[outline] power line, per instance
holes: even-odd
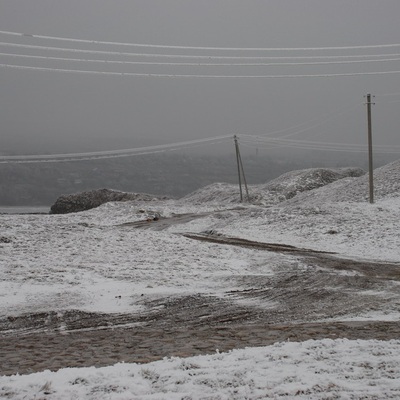
[[[243,133],[240,137],[242,141],[245,140],[249,142],[273,143],[284,144],[284,143],[291,144],[315,145],[321,145],[335,147],[355,147],[360,148],[365,145],[357,144],[336,143],[328,142],[309,141],[305,140],[286,139],[278,138],[268,138],[244,134]]]
[[[400,44],[387,44],[369,45],[347,46],[319,47],[288,47],[286,48],[282,47],[278,48],[264,47],[222,47],[200,46],[165,45],[157,44],[129,43],[125,42],[103,41],[96,40],[78,39],[63,37],[43,35],[28,34],[24,33],[7,31],[0,31],[0,34],[12,36],[35,38],[36,39],[45,39],[68,42],[77,43],[125,46],[134,47],[141,47],[165,49],[201,50],[237,51],[308,51],[331,50],[349,50],[364,49],[400,47]]]
[[[400,53],[369,54],[365,55],[345,55],[311,56],[228,56],[206,55],[167,54],[120,52],[122,51],[92,50],[64,47],[44,46],[4,42],[0,42],[1,46],[21,48],[39,50],[67,52],[108,55],[125,56],[167,58],[198,59],[216,60],[218,59],[225,60],[229,59],[254,60],[303,59],[338,59],[349,58],[347,59],[361,58],[396,57],[400,56]]]
[[[380,97],[393,96],[400,96],[400,92],[396,92],[398,93],[386,93],[378,94],[374,97],[378,96]]]
[[[4,53],[0,52],[0,56],[4,56],[18,58],[39,59],[57,61],[82,62],[86,62],[108,64],[137,65],[156,66],[200,66],[217,67],[238,66],[242,67],[273,66],[303,66],[326,65],[336,65],[351,64],[368,63],[381,62],[400,61],[400,58],[367,59],[361,60],[322,61],[287,63],[282,62],[268,63],[203,63],[199,62],[195,63],[159,62],[135,61],[127,61],[103,59],[86,59],[78,58],[56,57],[9,53]]]
[[[227,139],[231,139],[232,135],[228,135],[224,136],[218,136],[209,138],[186,141],[168,144],[126,149],[93,152],[77,153],[37,155],[4,156],[0,156],[0,163],[35,163],[58,162],[65,162],[89,160],[128,157],[142,155],[154,154],[169,151],[174,151],[179,149],[196,147],[202,145],[219,143]]]
[[[242,140],[255,141],[259,141],[267,143],[276,142],[282,143],[307,144],[313,145],[314,144],[321,145],[344,147],[348,147],[348,146],[352,147],[365,148],[365,144],[358,144],[354,143],[352,144],[346,143],[328,142],[324,142],[304,140],[300,140],[280,138],[269,138],[246,134],[239,135]],[[400,150],[400,145],[377,145],[375,146],[384,149],[389,149],[394,147]]]
[[[24,70],[49,71],[66,73],[87,74],[110,76],[158,77],[163,78],[203,78],[216,79],[221,78],[242,79],[252,79],[256,78],[271,79],[275,78],[279,79],[286,78],[322,78],[341,77],[360,76],[385,75],[400,74],[399,70],[391,71],[359,72],[347,73],[319,74],[296,74],[274,75],[212,75],[190,74],[172,74],[150,73],[117,72],[105,71],[83,70],[70,69],[26,66],[7,64],[0,64],[0,67],[5,68]]]
[[[315,150],[347,152],[361,152],[365,153],[368,149],[366,145],[339,143],[334,143],[310,141],[304,141],[283,139],[267,138],[262,138],[250,135],[241,135],[241,143],[248,146],[255,147],[270,148],[271,146],[276,147],[288,147],[309,150]],[[380,145],[382,146],[376,146],[376,151],[380,153],[392,154],[396,154],[400,153],[400,146]]]
[[[264,136],[269,136],[287,132],[291,130],[311,123],[312,124],[306,127],[307,128],[302,129],[283,135],[283,137],[287,137],[296,135],[310,130],[311,129],[324,124],[331,119],[338,116],[352,111],[360,107],[360,103],[356,106],[351,108],[346,107],[346,108],[340,111],[336,111],[328,114],[324,116],[314,118],[309,121],[297,124],[289,128],[258,134]],[[315,121],[319,121],[314,124],[313,123]]]
[[[241,143],[244,147],[257,148],[263,148],[268,149],[280,147],[300,149],[303,150],[312,150],[332,152],[360,153],[365,153],[369,150],[365,147],[364,149],[350,148],[343,147],[343,148],[325,146],[321,145],[307,145],[307,146],[299,144],[277,143],[266,144],[260,145],[256,143],[242,142]],[[390,149],[386,150],[378,149],[374,152],[382,154],[400,154],[400,149]]]
[[[390,104],[399,103],[400,101],[400,100],[387,101],[381,101],[383,100],[379,101],[382,103],[383,102],[385,105]]]

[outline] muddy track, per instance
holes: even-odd
[[[3,319],[0,323],[0,374],[28,373],[45,369],[56,370],[63,367],[112,365],[117,362],[146,362],[169,356],[188,356],[251,346],[262,346],[285,340],[296,341],[321,338],[378,339],[386,340],[400,337],[400,323],[372,321],[364,322],[344,322],[326,321],[330,318],[339,318],[349,312],[355,314],[361,310],[372,310],[400,304],[400,300],[395,287],[391,296],[383,299],[367,293],[378,291],[385,286],[385,294],[391,293],[386,286],[391,282],[364,276],[333,275],[328,269],[317,272],[312,268],[301,273],[283,271],[272,276],[248,276],[236,277],[235,284],[242,289],[227,292],[224,298],[198,295],[152,299],[142,299],[147,311],[140,314],[98,314],[72,310],[61,313],[43,313]],[[330,287],[326,286],[330,279]]]
[[[400,281],[400,263],[379,262],[375,261],[365,260],[348,259],[336,255],[336,253],[296,247],[290,245],[252,241],[246,239],[231,237],[214,233],[187,233],[182,235],[191,239],[221,244],[245,247],[281,253],[289,253],[306,258],[312,264],[344,271],[355,271],[376,278],[387,279],[391,279]]]
[[[400,269],[399,264],[344,259],[332,254],[276,244],[262,243],[212,234],[187,234],[191,239],[210,241],[224,245],[245,246],[264,251],[289,252],[298,262],[284,262],[270,275],[247,275],[227,277],[220,283],[228,288],[223,297],[199,295],[159,298],[141,298],[140,303],[144,311],[137,314],[109,314],[87,313],[75,310],[25,315],[0,319],[0,374],[28,373],[45,369],[56,370],[63,367],[112,365],[117,362],[146,362],[168,356],[188,356],[251,346],[261,346],[284,340],[301,340],[325,338],[398,339],[400,335],[400,322],[363,321],[357,322],[337,322],[349,315],[354,316],[368,312],[400,310],[400,295],[399,291]]]
[[[150,212],[150,216],[146,219],[137,221],[129,222],[124,223],[116,226],[123,228],[152,229],[151,230],[159,231],[164,230],[172,226],[180,224],[184,224],[193,220],[209,216],[210,215],[220,215],[234,211],[240,211],[245,209],[239,206],[219,211],[211,211],[195,213],[173,214],[169,217],[165,217],[161,216],[158,212]]]
[[[240,238],[231,237],[211,232],[213,233],[186,233],[182,235],[185,237],[196,240],[222,244],[238,246],[270,251],[279,252],[285,252],[294,253],[298,255],[321,254],[334,254],[329,252],[310,250],[312,249],[299,248],[294,246],[282,244],[258,242]]]
[[[263,323],[237,322],[226,324],[196,327],[178,327],[172,326],[162,328],[149,326],[78,332],[35,334],[22,338],[14,337],[0,338],[0,355],[1,359],[0,374],[7,375],[18,373],[23,374],[49,369],[54,370],[64,367],[75,367],[112,365],[118,362],[135,362],[142,363],[173,356],[185,357],[194,355],[211,353],[252,346],[262,346],[281,341],[298,341],[323,338],[376,339],[386,340],[398,337],[400,332],[400,322],[337,322],[270,325]]]
[[[170,217],[166,218],[156,214],[153,216],[144,220],[129,222],[118,225],[120,227],[131,228],[146,229],[150,229],[158,231],[164,230],[174,225],[186,223],[196,219],[202,218],[209,215],[214,214],[214,212],[195,213],[179,214],[173,215]]]

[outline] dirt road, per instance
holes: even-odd
[[[140,304],[144,311],[138,314],[107,314],[89,313],[73,310],[25,315],[0,319],[0,374],[29,373],[46,369],[56,370],[63,367],[112,365],[117,362],[146,362],[169,356],[188,356],[251,346],[267,345],[278,341],[316,339],[322,338],[377,339],[387,340],[400,337],[400,321],[388,322],[376,321],[371,316],[367,321],[345,322],[347,316],[356,316],[379,311],[380,315],[400,310],[400,264],[344,259],[332,254],[273,243],[261,243],[238,238],[226,237],[212,231],[200,234],[184,234],[187,238],[230,246],[243,246],[252,248],[256,251],[271,251],[291,254],[297,262],[282,262],[271,275],[243,275],[224,278],[227,289],[223,296],[207,296],[198,294],[154,299],[143,297]],[[209,214],[180,214],[167,219],[157,216],[153,219],[120,225],[118,229],[147,229],[164,230],[172,225],[184,223]]]
[[[29,373],[46,369],[56,370],[63,367],[112,365],[117,362],[146,362],[169,356],[188,356],[251,346],[267,345],[277,341],[327,338],[396,339],[400,338],[400,323],[374,321],[338,322],[347,315],[355,315],[376,310],[389,312],[400,308],[399,282],[400,278],[400,266],[396,264],[378,263],[343,259],[331,254],[315,252],[290,246],[253,242],[211,234],[185,236],[198,240],[208,240],[225,245],[248,246],[264,251],[290,252],[298,258],[298,264],[283,265],[270,276],[249,275],[230,278],[230,286],[238,289],[227,291],[224,297],[215,297],[200,295],[154,299],[143,298],[142,303],[146,311],[139,314],[97,314],[71,310],[60,313],[43,313],[0,319],[0,374]]]
[[[99,330],[38,333],[16,337],[12,336],[0,338],[0,353],[1,365],[0,374],[5,375],[30,373],[47,369],[54,370],[64,367],[103,366],[112,365],[118,362],[147,362],[173,356],[185,357],[194,355],[227,351],[231,349],[267,345],[280,341],[300,341],[309,339],[332,338],[365,339],[379,339],[386,340],[399,337],[400,326],[398,322],[307,323],[297,324],[271,325],[261,322],[244,321],[218,324],[181,327],[149,325],[128,328],[120,327]]]

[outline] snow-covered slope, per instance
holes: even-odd
[[[346,256],[396,261],[400,259],[400,160],[375,170],[374,177],[376,203],[368,204],[368,175],[360,175],[361,171],[356,169],[334,171],[317,169],[290,172],[264,185],[251,186],[251,194],[258,199],[239,214],[233,211],[222,218],[214,215],[198,221],[194,221],[188,226],[192,231],[211,230],[227,235],[268,242],[276,242],[327,251],[337,252]],[[222,198],[233,199],[234,188],[221,185],[207,187],[184,200],[189,202],[193,199],[211,201]],[[260,203],[269,205],[260,207]]]
[[[314,204],[328,202],[364,202],[369,200],[369,174],[358,177],[342,179],[318,189],[318,190],[303,193],[292,200],[290,204]],[[374,170],[373,176],[374,192],[374,196],[375,200],[383,200],[400,196],[400,159],[387,165],[381,167]]]
[[[327,185],[339,180],[350,177],[358,177],[364,175],[365,173],[361,168],[312,168],[310,169],[289,172],[265,184],[260,186],[260,191],[269,193],[266,197],[288,200],[304,192],[308,192]]]
[[[310,191],[348,177],[357,177],[362,175],[366,172],[359,168],[314,168],[289,172],[265,184],[249,185],[249,191],[250,203],[258,205],[273,205],[294,197],[300,193]],[[184,197],[182,200],[191,203],[201,204],[208,203],[224,203],[222,204],[237,203],[240,201],[238,186],[224,183],[216,183],[202,188]],[[247,197],[243,186],[243,193],[245,198]]]

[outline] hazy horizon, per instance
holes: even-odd
[[[399,146],[398,134],[399,74],[322,77],[277,78],[196,78],[141,76],[113,76],[3,67],[0,71],[2,85],[0,105],[1,133],[0,154],[42,154],[112,150],[164,144],[224,135],[262,135],[282,130],[276,137],[291,133],[290,139],[327,143],[366,144],[366,111],[363,96],[369,93],[375,94],[373,110],[373,135],[375,145]],[[294,48],[388,45],[400,42],[398,18],[400,14],[400,2],[396,0],[381,2],[373,0],[354,1],[286,0],[256,1],[222,0],[210,1],[178,0],[138,1],[74,0],[53,2],[46,0],[4,0],[0,6],[0,24],[3,31],[36,35],[90,40],[175,46]],[[359,74],[400,70],[396,57],[400,47],[356,49],[258,52],[246,51],[135,48],[111,45],[93,45],[24,36],[11,36],[0,32],[1,64],[53,69],[70,69],[152,74],[269,75]],[[133,61],[153,61],[147,58],[75,53],[25,47],[14,47],[9,44],[107,51],[180,54],[184,55],[302,57],[320,56],[323,62],[341,60],[322,57],[366,55],[395,59],[389,62],[279,66],[236,66],[118,65],[59,60],[53,58],[84,58]],[[198,147],[199,152],[219,151],[215,144]],[[289,58],[280,62],[304,63],[315,60]],[[155,61],[186,62],[181,59],[160,59]],[[221,62],[232,63],[244,61],[231,59]],[[6,54],[19,54],[30,57],[14,57]]]

